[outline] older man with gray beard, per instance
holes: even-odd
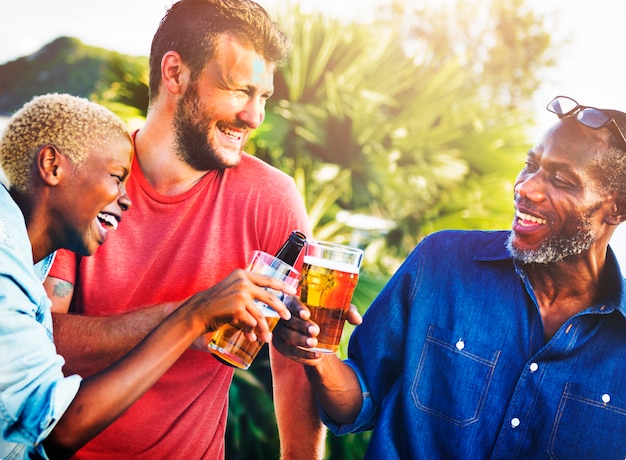
[[[626,459],[626,285],[608,241],[618,225],[626,219],[626,113],[583,106],[568,97],[556,97],[547,107],[560,119],[528,153],[526,163],[514,185],[515,216],[511,231],[444,231],[429,236],[420,243],[371,306],[351,338],[348,360],[341,361],[334,355],[308,353],[288,345],[277,332],[273,344],[285,354],[303,364],[323,413],[324,422],[337,434],[373,430],[366,459],[537,458]],[[290,324],[305,332],[308,323]]]

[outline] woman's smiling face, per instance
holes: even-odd
[[[109,231],[115,230],[122,219],[122,213],[130,208],[131,203],[126,193],[126,183],[129,176],[134,151],[131,139],[121,136],[117,141],[111,142],[90,150],[89,158],[79,167],[70,166],[72,170],[68,180],[63,185],[63,196],[66,202],[59,207],[63,215],[58,217],[65,223],[60,235],[66,235],[61,246],[83,255],[92,255],[100,245],[105,242]]]

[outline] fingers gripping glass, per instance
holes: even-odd
[[[626,139],[624,135],[613,118],[604,111],[600,109],[581,105],[571,98],[564,96],[556,96],[547,106],[547,110],[557,115],[561,119],[568,116],[576,116],[576,120],[585,126],[596,130],[604,127],[608,128],[618,143],[618,148],[626,153]]]

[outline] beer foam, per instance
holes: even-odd
[[[359,274],[359,267],[347,263],[330,260],[309,255],[305,255],[303,262],[304,264],[309,265],[316,266],[328,269],[354,274]]]

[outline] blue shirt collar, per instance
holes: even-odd
[[[626,283],[624,277],[621,273],[617,258],[609,245],[607,252],[606,266],[608,283],[613,287],[609,290],[615,293],[602,302],[610,306],[610,311],[617,310],[626,318]],[[473,260],[490,262],[505,261],[514,261],[506,246],[509,232],[501,232],[501,236],[495,239],[489,244],[477,249],[478,253]],[[523,265],[515,264],[518,269],[523,271]]]

